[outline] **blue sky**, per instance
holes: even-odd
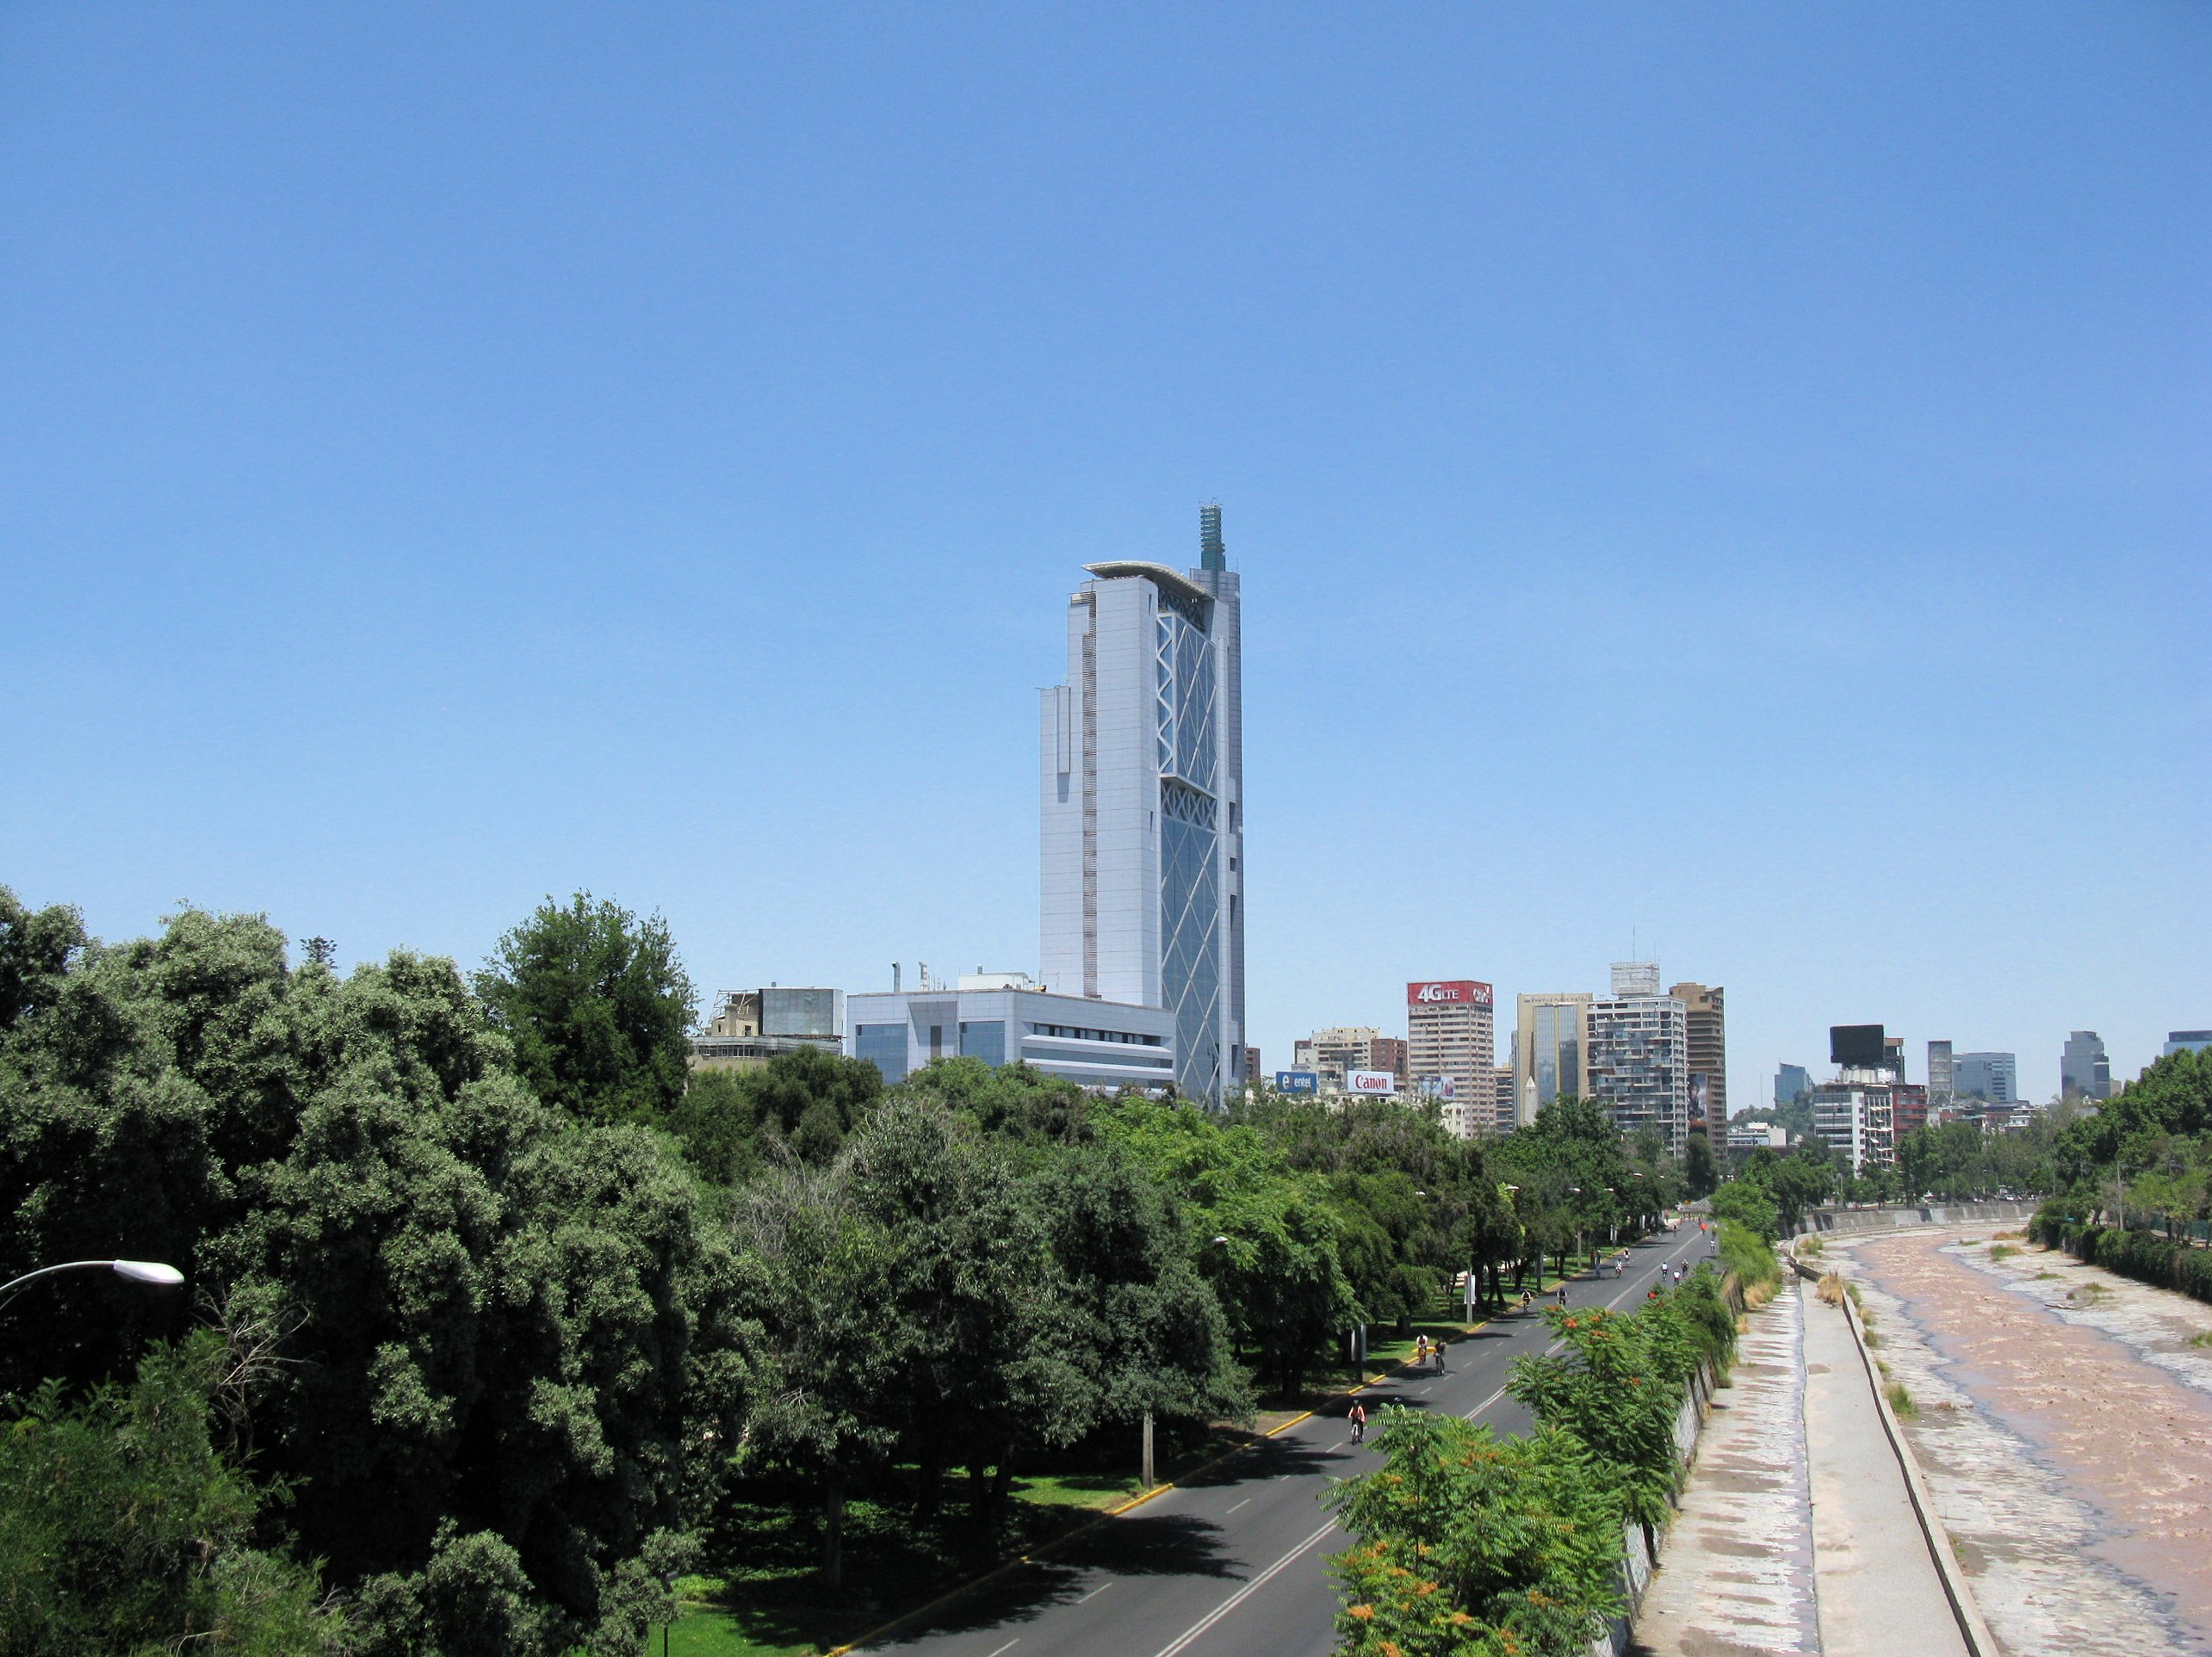
[[[1401,1021],[1407,977],[1476,975],[1514,992],[1597,986],[1633,940],[1677,975],[1728,986],[1734,1100],[1763,1097],[1775,1060],[1823,1061],[1828,1023],[1882,1020],[1911,1041],[2018,1049],[2028,1088],[2048,1094],[2068,1029],[2097,1028],[2129,1074],[2172,1026],[2212,1024],[2207,598],[2212,598],[2212,13],[2199,4],[1534,8],[131,7],[41,3],[0,9],[0,544],[8,713],[0,733],[0,881],[127,937],[187,899],[336,937],[348,961],[407,944],[474,961],[542,895],[585,887],[668,915],[702,991],[776,980],[881,987],[890,963],[1035,965],[1035,688],[1061,677],[1062,603],[1088,560],[1194,558],[1198,503],[1218,497],[1246,589],[1252,1029],[1272,1067],[1316,1023]]]

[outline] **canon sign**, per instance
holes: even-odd
[[[1492,986],[1488,983],[1472,980],[1410,982],[1407,986],[1408,1005],[1461,1005],[1490,1007],[1493,999]]]
[[[1394,1072],[1353,1070],[1347,1072],[1346,1088],[1350,1093],[1394,1097],[1397,1091],[1397,1079]]]

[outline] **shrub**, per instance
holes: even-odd
[[[1824,1253],[1824,1245],[1819,1234],[1808,1234],[1800,1240],[1797,1246],[1797,1252],[1803,1258],[1818,1258]]]
[[[1892,1381],[1885,1388],[1885,1394],[1894,1413],[1902,1419],[1916,1419],[1919,1412],[1904,1383]]]

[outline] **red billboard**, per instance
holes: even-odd
[[[1488,983],[1471,980],[1410,982],[1407,986],[1408,1006],[1446,1005],[1461,1005],[1488,1007],[1493,1003],[1492,986]]]

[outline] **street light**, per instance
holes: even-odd
[[[98,1259],[68,1262],[34,1271],[0,1285],[0,1306],[3,1306],[19,1291],[34,1280],[58,1273],[78,1270],[108,1270],[130,1281],[156,1288],[174,1288],[184,1283],[183,1273],[164,1263],[123,1259]]]

